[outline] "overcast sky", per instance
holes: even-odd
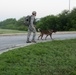
[[[56,15],[60,13],[64,10],[67,9],[65,10],[69,10],[69,0],[0,0],[0,21],[4,20],[8,18],[14,18],[19,19],[24,16],[29,15],[31,15],[32,11],[36,11],[37,13],[37,14],[36,18],[40,18],[48,15]],[[76,0],[70,0],[70,7],[71,11],[75,6],[76,8]]]

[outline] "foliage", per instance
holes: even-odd
[[[53,29],[59,31],[75,31],[76,29],[76,9],[75,8],[70,12],[67,10],[65,10],[61,13],[55,16],[54,15],[50,15],[43,18],[41,18],[41,19],[37,24],[37,28],[44,29],[44,30],[47,29],[45,30],[49,29]]]
[[[23,21],[24,17],[23,17],[21,18],[17,21],[16,19],[10,18],[5,20],[1,22],[0,23],[0,28],[4,29],[8,29],[21,30],[27,30],[27,28],[24,24],[24,19]]]
[[[76,39],[70,39],[70,40],[54,41],[47,42],[43,43],[34,44],[26,47],[15,49],[11,51],[6,52],[0,55],[0,75],[76,75]]]
[[[55,29],[55,28],[57,21],[56,19],[58,18],[53,15],[49,16],[51,15],[47,16],[43,18],[41,18],[41,20],[37,23],[38,27],[38,28],[47,30],[50,29]]]

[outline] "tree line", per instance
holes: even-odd
[[[42,18],[40,20],[37,24],[37,28],[48,30],[49,29],[53,29],[59,31],[75,31],[76,29],[76,8],[75,8],[71,11],[65,10],[63,11],[59,14],[55,16],[53,15],[49,15]]]
[[[53,29],[59,31],[75,31],[76,29],[76,8],[75,8],[71,11],[65,10],[63,11],[59,14],[55,16],[56,15],[50,15],[43,17],[36,21],[36,27],[38,30],[38,28],[46,30],[51,29]],[[0,22],[0,28],[4,29],[8,29],[21,30],[25,30],[26,31],[27,30],[27,26],[25,26],[24,21],[24,17],[20,18],[19,20],[17,20],[14,18],[7,19],[3,21]]]
[[[6,29],[19,30],[24,30],[22,31],[27,30],[27,28],[24,24],[24,17],[20,18],[19,20],[17,20],[14,18],[10,18],[0,22],[0,28],[2,29]]]

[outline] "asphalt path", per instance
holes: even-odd
[[[27,36],[25,35],[14,35],[8,36],[10,35],[6,36],[8,35],[4,36],[0,36],[0,54],[9,50],[11,50],[15,48],[26,46],[31,44],[35,44],[33,43],[26,43],[26,40]],[[76,38],[76,33],[70,33],[72,34],[66,33],[68,34],[63,33],[65,34],[61,33],[63,34],[56,33],[55,32],[52,36],[54,40],[60,40],[69,39]],[[37,43],[41,42],[52,41],[50,37],[49,35],[47,39],[47,40],[37,40],[38,36],[37,34],[36,39]],[[32,35],[31,34],[30,41],[32,39]],[[45,34],[43,38],[44,39],[45,38]]]

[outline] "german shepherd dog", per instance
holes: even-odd
[[[52,30],[39,30],[41,29],[37,30],[40,31],[40,35],[38,37],[38,41],[41,36],[41,40],[44,40],[42,39],[43,35],[46,35],[45,39],[45,41],[49,34],[50,36],[50,37],[53,41],[52,37],[52,33],[56,33],[56,30],[50,29]]]

